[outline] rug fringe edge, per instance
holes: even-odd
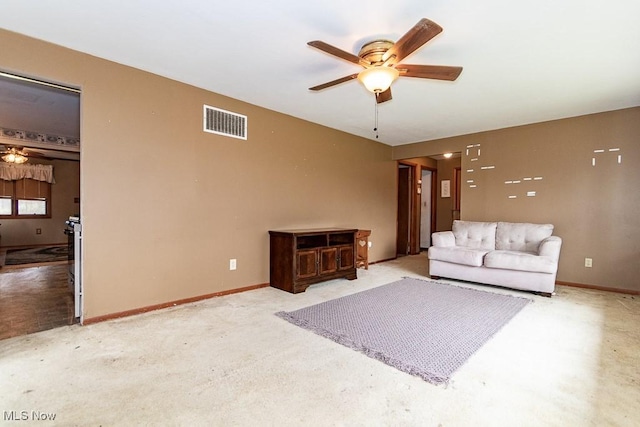
[[[390,357],[379,351],[362,346],[346,336],[334,333],[323,328],[317,327],[304,320],[295,317],[289,312],[282,311],[274,313],[275,315],[297,326],[301,327],[318,335],[331,340],[348,348],[356,351],[405,373],[418,377],[434,385],[448,384],[450,377],[437,375],[420,369],[413,365],[404,363],[397,359]]]

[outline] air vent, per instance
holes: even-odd
[[[247,140],[247,116],[242,115],[217,108],[206,105],[204,105],[204,131],[207,132]]]

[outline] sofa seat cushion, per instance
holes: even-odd
[[[429,259],[434,260],[448,262],[452,263],[478,267],[483,265],[483,260],[488,251],[487,250],[462,247],[439,247],[431,246],[428,251],[428,255]]]
[[[488,253],[484,259],[484,266],[490,268],[503,269],[523,271],[548,273],[552,274],[556,272],[558,263],[549,257],[536,255],[536,253],[515,251],[496,250]]]

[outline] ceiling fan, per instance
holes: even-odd
[[[4,146],[0,152],[2,160],[8,163],[22,164],[28,161],[29,157],[43,157],[42,154],[35,151],[25,149],[21,147],[12,147]]]
[[[80,155],[79,151],[71,150],[65,150],[45,148],[34,146],[16,146],[0,143],[0,158],[3,162],[18,164],[24,163],[32,159],[55,160],[67,160],[80,161]]]
[[[2,160],[8,163],[21,164],[27,162],[28,158],[26,153],[22,149],[18,147],[4,147],[5,149],[1,152],[2,156]]]
[[[423,18],[396,42],[382,39],[374,40],[363,45],[357,56],[321,41],[310,41],[308,45],[340,58],[364,67],[365,70],[319,85],[309,88],[309,90],[317,91],[358,78],[368,90],[374,93],[378,104],[392,99],[390,86],[397,77],[410,77],[455,81],[462,71],[462,67],[434,65],[415,65],[398,63],[404,59],[438,34],[444,29],[429,19]]]

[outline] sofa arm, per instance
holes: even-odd
[[[562,239],[557,236],[550,236],[542,241],[539,246],[538,251],[538,255],[548,257],[558,262],[561,247],[562,243]]]
[[[438,247],[448,247],[455,246],[455,239],[454,235],[452,231],[445,231],[441,232],[436,232],[432,233],[432,245]]]

